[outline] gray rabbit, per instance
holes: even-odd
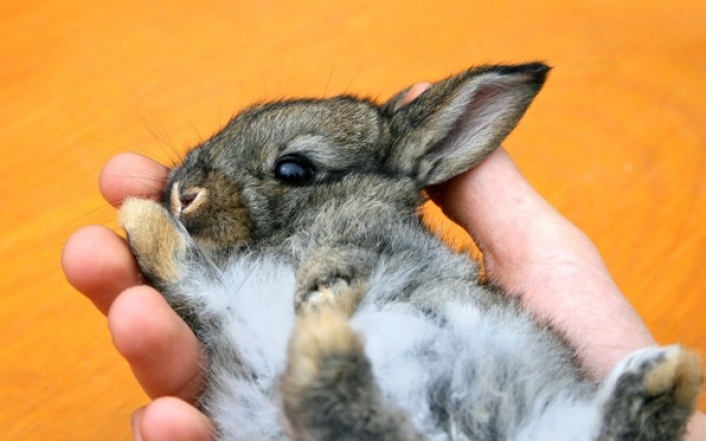
[[[446,181],[476,165],[492,152],[516,125],[545,81],[549,68],[540,62],[522,65],[478,67],[439,82],[409,104],[403,106],[404,91],[383,105],[351,96],[280,101],[252,106],[232,119],[225,128],[191,152],[171,173],[161,203],[133,198],[124,203],[119,217],[144,275],[190,325],[208,352],[207,378],[200,404],[216,423],[218,438],[226,440],[646,440],[677,440],[683,435],[700,388],[700,365],[695,355],[677,346],[645,348],[624,359],[601,384],[590,380],[577,364],[575,352],[551,326],[539,322],[496,288],[479,282],[477,264],[466,255],[452,251],[420,222],[423,188]]]

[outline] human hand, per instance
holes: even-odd
[[[540,319],[551,322],[577,350],[580,362],[590,375],[599,380],[605,377],[617,362],[635,350],[656,344],[644,323],[612,280],[596,248],[584,234],[549,205],[522,176],[507,153],[501,147],[474,169],[448,182],[429,190],[432,199],[441,207],[445,214],[469,232],[481,250],[488,279],[519,299],[524,307]],[[698,412],[691,420],[686,441],[706,440],[706,415]]]
[[[511,295],[518,296],[523,306],[541,320],[547,320],[563,333],[576,350],[583,368],[597,380],[604,378],[618,361],[637,349],[657,344],[645,324],[613,281],[598,251],[588,237],[544,200],[524,178],[504,149],[499,148],[475,168],[447,182],[428,190],[429,195],[447,216],[466,230],[481,250],[488,279]],[[691,420],[685,440],[690,441],[706,440],[706,415],[697,411]],[[425,82],[411,87],[405,101],[409,102],[429,87]]]
[[[174,312],[158,292],[142,284],[136,263],[125,241],[112,231],[103,227],[91,226],[79,230],[70,237],[63,250],[62,263],[67,280],[94,303],[98,310],[107,315],[109,328],[116,348],[128,362],[135,376],[145,391],[154,401],[134,413],[132,424],[134,438],[148,441],[211,440],[212,428],[210,420],[193,406],[200,387],[203,373],[202,348],[189,328]],[[123,154],[115,157],[105,166],[100,179],[100,189],[106,200],[118,207],[126,196],[158,197],[165,183],[168,169],[153,161],[137,154]]]
[[[603,378],[621,358],[636,350],[656,343],[636,312],[614,283],[594,245],[582,232],[552,208],[530,185],[520,173],[507,153],[501,147],[472,171],[428,191],[434,201],[441,206],[444,213],[470,233],[482,252],[488,279],[511,295],[517,296],[525,308],[532,312],[541,320],[547,320],[563,332],[575,348],[584,367],[595,378]]]
[[[511,293],[516,293],[525,307],[538,317],[553,322],[577,349],[584,367],[596,378],[602,378],[618,360],[634,350],[654,344],[654,340],[637,314],[612,281],[596,249],[584,234],[559,214],[539,196],[519,172],[505,151],[500,149],[473,170],[429,191],[447,215],[469,231],[482,250],[489,279]],[[137,379],[154,401],[134,414],[133,431],[136,438],[148,441],[169,440],[208,440],[212,434],[209,420],[192,405],[203,373],[201,349],[193,334],[156,291],[140,285],[137,268],[125,242],[112,232],[98,227],[88,227],[74,234],[65,247],[63,261],[67,279],[102,311],[108,313],[109,326],[116,346],[130,364]],[[101,190],[106,198],[117,205],[128,195],[156,196],[164,184],[166,169],[146,158],[124,153],[106,165],[101,178]],[[700,414],[692,421],[690,440],[706,439],[706,417]],[[409,101],[426,88],[422,84],[410,90]]]

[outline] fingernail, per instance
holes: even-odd
[[[144,406],[134,411],[131,417],[131,428],[133,439],[135,441],[141,441],[142,439],[140,432],[140,426],[142,415],[144,411]]]

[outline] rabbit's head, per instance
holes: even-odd
[[[471,168],[496,148],[515,126],[543,84],[549,68],[540,62],[522,65],[478,67],[436,83],[409,104],[403,104],[405,90],[381,106],[370,100],[347,96],[324,99],[299,99],[255,105],[236,116],[220,132],[187,154],[182,164],[171,172],[162,202],[200,244],[218,247],[240,246],[281,235],[301,226],[303,216],[335,198],[379,198],[384,193],[407,191],[417,195],[426,186],[443,182]]]

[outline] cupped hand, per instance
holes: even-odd
[[[158,292],[142,284],[137,266],[125,240],[106,227],[90,226],[75,232],[66,243],[62,256],[62,263],[67,280],[94,303],[97,309],[107,315],[109,328],[116,348],[127,361],[141,386],[154,401],[134,413],[132,425],[135,438],[147,441],[206,440],[211,439],[212,427],[209,419],[193,406],[200,387],[203,374],[203,356],[201,346],[189,328],[174,312]],[[113,158],[105,167],[100,177],[100,190],[108,201],[117,207],[126,196],[157,197],[161,191],[167,176],[167,168],[145,157],[134,154],[123,154]]]
[[[635,350],[656,344],[654,339],[637,313],[617,287],[595,247],[586,235],[560,214],[534,190],[521,174],[507,153],[501,147],[474,169],[450,181],[429,190],[432,199],[441,207],[445,214],[469,232],[481,250],[488,279],[511,295],[518,296],[523,306],[538,318],[552,323],[577,350],[580,361],[589,374],[598,380],[606,376],[618,361]],[[697,412],[691,420],[686,440],[706,440],[706,415]]]
[[[529,184],[520,173],[502,147],[472,171],[429,191],[434,201],[441,206],[446,215],[466,229],[475,240],[482,252],[488,278],[511,295],[518,296],[524,307],[531,311],[541,320],[547,320],[564,333],[576,348],[584,367],[596,378],[604,377],[618,360],[635,350],[656,344],[654,339],[636,312],[614,283],[594,245],[582,232],[552,208]]]
[[[614,283],[596,249],[585,235],[541,198],[521,174],[503,149],[499,149],[476,168],[446,183],[429,190],[430,195],[448,216],[467,230],[482,250],[489,279],[520,299],[523,305],[540,319],[552,322],[577,349],[584,367],[596,378],[602,378],[620,358],[635,350],[655,343],[647,328]],[[155,400],[133,414],[133,431],[135,438],[147,441],[176,440],[207,440],[213,437],[211,422],[193,406],[202,380],[203,353],[194,335],[157,292],[141,284],[137,267],[124,240],[111,231],[100,227],[87,227],[73,234],[65,246],[62,262],[68,281],[91,300],[106,315],[116,348],[125,357],[143,388]],[[167,169],[151,160],[135,154],[122,154],[112,159],[103,170],[99,186],[105,198],[117,207],[126,196],[156,197],[165,182]],[[689,439],[706,439],[706,416],[699,414],[692,421]],[[423,91],[428,85],[420,84],[409,90],[408,102]]]

